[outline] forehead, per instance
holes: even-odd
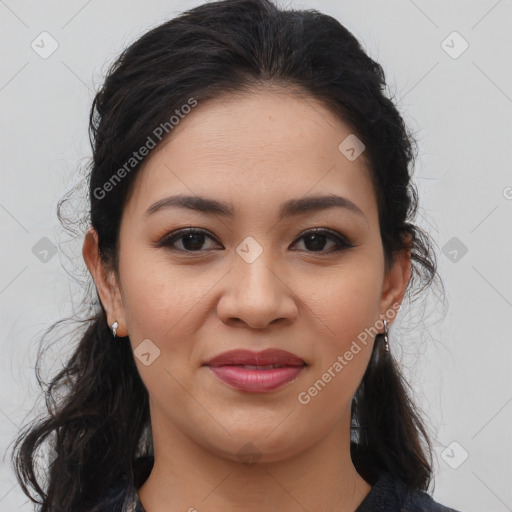
[[[141,208],[171,192],[202,195],[232,197],[235,203],[256,195],[263,201],[283,202],[284,196],[301,197],[311,192],[316,194],[338,192],[363,202],[373,199],[373,190],[365,154],[351,162],[339,149],[340,143],[353,134],[349,126],[342,122],[318,100],[292,90],[265,88],[234,94],[227,94],[198,104],[189,114],[183,116],[164,142],[148,156],[139,174],[134,192],[136,203]]]
[[[338,148],[339,142],[351,133],[350,128],[340,120],[321,102],[297,89],[267,86],[243,92],[227,94],[201,103],[173,128],[166,145],[170,145],[173,151],[186,140],[188,148],[195,146],[196,151],[193,156],[198,158],[211,157],[231,159],[241,153],[246,157],[260,157],[298,159],[304,154],[316,159],[328,159]]]

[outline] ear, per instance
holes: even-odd
[[[128,335],[125,318],[125,313],[119,288],[114,271],[106,268],[104,263],[99,253],[98,240],[97,232],[91,227],[86,234],[83,245],[82,252],[83,257],[88,269],[94,280],[100,300],[106,312],[108,324],[110,329],[114,321],[118,322],[117,336],[123,337]]]
[[[411,249],[409,244],[407,249],[394,253],[393,263],[389,271],[386,275],[383,284],[381,300],[381,314],[387,317],[386,313],[391,309],[397,310],[399,305],[401,305],[408,284],[411,276],[412,267],[411,266]],[[411,235],[407,235],[410,242]],[[394,322],[391,319],[389,323]]]

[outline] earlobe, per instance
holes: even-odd
[[[99,254],[98,239],[97,232],[91,227],[86,234],[82,249],[82,254],[87,267],[95,283],[98,294],[102,304],[107,314],[107,320],[110,330],[115,322],[118,323],[116,335],[119,337],[123,337],[127,335],[126,325],[124,315],[124,310],[120,294],[113,271],[105,269],[105,264]]]

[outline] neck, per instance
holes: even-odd
[[[171,504],[171,510],[210,511],[285,512],[311,510],[318,512],[353,512],[372,488],[356,471],[350,455],[350,417],[341,420],[317,442],[295,454],[284,458],[282,454],[274,460],[250,462],[245,463],[216,454],[195,442],[175,428],[157,428],[162,422],[152,422],[155,459],[152,471],[145,483],[138,490],[140,501],[148,512],[168,512]]]

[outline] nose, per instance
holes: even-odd
[[[270,267],[276,267],[268,257],[264,257],[265,252],[254,261],[249,263],[240,258],[236,260],[233,268],[226,277],[224,281],[225,289],[217,305],[217,312],[222,321],[233,326],[243,324],[254,329],[265,329],[271,324],[280,321],[283,325],[292,323],[298,316],[297,302],[292,284],[286,282],[284,272]]]

